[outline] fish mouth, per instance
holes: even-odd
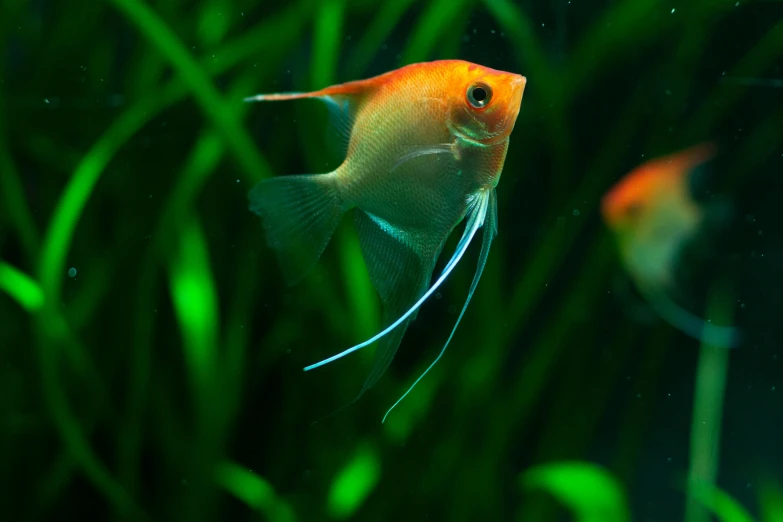
[[[527,81],[526,77],[518,74],[512,74],[510,82],[511,90],[511,95],[507,113],[498,128],[507,128],[508,135],[512,131],[520,110],[523,96]]]
[[[516,74],[512,76],[511,84],[513,93],[513,96],[515,105],[521,104],[522,97],[526,86],[527,80],[525,76],[517,75]]]

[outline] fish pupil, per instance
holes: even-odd
[[[467,93],[468,101],[473,107],[478,108],[485,107],[489,102],[492,94],[490,88],[484,84],[478,84],[470,87]]]

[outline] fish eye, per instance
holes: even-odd
[[[482,108],[488,105],[492,97],[492,91],[490,87],[483,83],[477,83],[470,86],[467,91],[467,99],[471,106],[475,108]]]

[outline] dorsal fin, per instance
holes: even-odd
[[[338,156],[342,157],[346,154],[356,116],[364,101],[380,84],[381,77],[369,78],[371,79],[348,82],[327,87],[316,91],[261,94],[245,98],[245,102],[272,101],[283,101],[303,99],[318,99],[326,103],[329,113],[329,120],[330,130],[328,134],[328,144]]]

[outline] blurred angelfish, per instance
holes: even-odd
[[[478,266],[462,312],[439,356],[390,409],[402,400],[443,354],[479,281],[496,229],[496,186],[499,180],[526,84],[525,77],[458,60],[446,60],[409,65],[373,78],[331,86],[314,92],[270,94],[249,97],[246,101],[275,101],[315,98],[326,102],[347,150],[345,161],[331,173],[277,177],[260,182],[249,194],[250,209],[261,216],[269,246],[276,251],[286,280],[292,285],[303,278],[320,257],[344,213],[352,208],[362,252],[372,282],[383,302],[383,331],[362,343],[304,369],[314,369],[381,339],[371,370],[355,400],[376,383],[388,367],[410,322],[414,320],[422,303],[433,294],[458,263],[479,228],[484,227],[483,240]],[[429,287],[435,264],[450,233],[465,218],[466,228],[455,252],[434,284]]]
[[[624,266],[640,292],[663,319],[689,336],[716,346],[735,346],[739,341],[739,332],[733,328],[712,325],[682,308],[668,297],[675,288],[674,270],[683,246],[693,238],[705,222],[705,210],[690,196],[689,177],[694,170],[714,157],[715,149],[712,144],[703,143],[685,150],[646,162],[629,173],[604,195],[601,209],[604,221],[615,235]]]

